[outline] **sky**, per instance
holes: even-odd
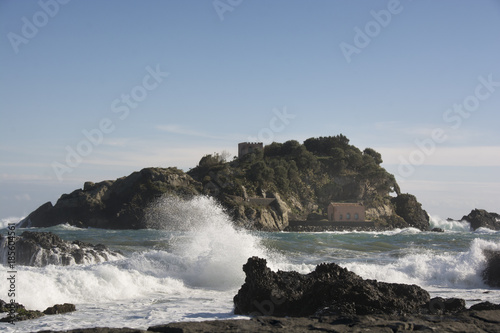
[[[26,1],[0,0],[0,218],[25,216],[47,201],[56,202],[60,195],[82,187],[85,181],[95,182],[122,177],[146,167],[177,167],[186,171],[196,166],[202,155],[225,151],[236,156],[238,143],[247,141],[276,142],[342,134],[361,150],[370,146],[382,154],[384,167],[395,176],[403,192],[414,194],[430,215],[459,219],[476,207],[500,213],[500,0],[382,0],[361,1],[341,0],[215,0],[211,1],[53,0]]]

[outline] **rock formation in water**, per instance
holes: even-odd
[[[103,244],[94,245],[76,240],[72,242],[65,241],[55,234],[48,232],[40,232],[24,231],[20,236],[16,237],[15,243],[16,265],[37,266],[45,266],[50,264],[59,265],[82,264],[101,262],[109,260],[113,258],[122,258],[121,254],[110,250]],[[0,257],[5,265],[7,263],[8,243],[8,238],[0,235]]]
[[[485,250],[484,253],[486,257],[486,266],[482,274],[484,282],[490,286],[497,288],[500,288],[500,251]]]
[[[8,313],[8,316],[0,319],[0,322],[7,322],[14,323],[20,321],[34,319],[41,317],[45,315],[49,315],[62,314],[76,311],[75,305],[70,303],[58,304],[48,308],[42,312],[37,310],[27,310],[24,305],[16,303],[7,303],[0,299],[0,313]]]
[[[246,274],[245,282],[234,298],[235,314],[252,315],[290,316],[335,315],[397,314],[410,313],[419,313],[423,307],[428,307],[430,300],[428,292],[415,285],[410,285],[378,282],[374,280],[365,280],[354,273],[333,263],[318,265],[314,271],[305,275],[295,272],[271,271],[266,265],[266,260],[253,257],[242,267]]]
[[[488,212],[483,209],[473,209],[469,214],[462,217],[462,220],[470,223],[471,229],[475,230],[481,227],[490,229],[495,230],[500,230],[500,215],[496,213]]]

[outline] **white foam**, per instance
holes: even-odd
[[[178,233],[178,240],[172,240],[172,246],[168,257],[171,272],[176,278],[180,278],[189,286],[220,290],[226,290],[240,286],[244,280],[244,274],[242,267],[251,256],[268,257],[271,263],[280,261],[277,254],[270,253],[260,244],[260,238],[246,230],[235,228],[234,224],[224,210],[212,197],[199,196],[189,200],[170,197],[166,197],[159,200],[151,207],[148,213],[148,224],[157,228]],[[150,252],[147,256],[154,255]]]
[[[438,216],[430,216],[430,227],[431,229],[436,228],[440,228],[447,231],[467,232],[471,231],[470,224],[469,222],[465,221],[447,220],[443,219]]]
[[[420,248],[417,253],[407,255],[387,265],[360,263],[359,262],[349,263],[344,266],[363,277],[387,282],[417,284],[425,288],[427,286],[436,286],[456,288],[485,288],[484,282],[482,281],[481,274],[486,261],[483,251],[486,249],[495,250],[500,250],[500,242],[495,242],[484,240],[478,238],[471,241],[468,251],[456,254],[444,253],[436,253],[431,250],[422,251]]]
[[[168,294],[177,292],[183,288],[182,282],[169,278],[159,278],[147,275],[135,270],[124,269],[112,262],[88,266],[57,266],[51,265],[40,268],[36,267],[17,267],[16,286],[17,292],[16,301],[24,305],[29,309],[43,310],[49,306],[67,302],[76,304],[87,303],[103,303],[112,301],[129,300],[157,293],[162,294]],[[7,276],[5,271],[0,282],[0,299],[7,299]]]
[[[8,217],[0,219],[0,229],[5,229],[11,223],[17,224],[19,222],[23,219],[24,219],[24,217],[18,218],[20,217]]]

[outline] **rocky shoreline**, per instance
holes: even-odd
[[[312,332],[388,332],[386,333],[415,331],[422,332],[500,332],[500,310],[477,310],[471,309],[451,315],[412,315],[400,316],[378,315],[343,316],[307,317],[282,317],[262,316],[249,319],[225,320],[215,320],[199,322],[184,322],[153,326],[145,330],[126,328],[95,328],[60,331],[39,331],[38,333],[146,333],[154,332],[173,333],[229,332],[284,332],[295,333],[311,331]]]
[[[363,331],[390,332],[416,331],[423,332],[500,332],[500,305],[487,302],[480,303],[466,308],[464,299],[435,297],[431,299],[427,291],[415,285],[379,282],[375,280],[366,280],[334,263],[320,264],[310,274],[300,274],[296,272],[272,271],[267,267],[266,260],[252,256],[243,267],[246,274],[245,282],[234,298],[235,314],[250,315],[249,319],[214,320],[198,322],[180,322],[151,326],[147,330],[128,328],[109,328],[105,327],[56,331],[52,330],[42,330],[37,333],[91,333],[204,332],[297,332],[315,331],[336,332],[359,332]],[[498,266],[500,252],[489,251],[487,255],[488,262],[483,276],[486,282],[500,283],[500,277]],[[74,306],[69,304],[55,306],[44,311],[46,315],[74,311]],[[22,312],[31,312],[18,305]],[[22,319],[38,318],[28,316]]]

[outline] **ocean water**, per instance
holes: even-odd
[[[198,197],[188,201],[169,199],[160,200],[148,216],[150,225],[159,228],[154,230],[115,230],[81,229],[66,225],[29,230],[50,231],[69,241],[78,239],[85,242],[102,243],[112,249],[121,251],[124,255],[102,263],[90,262],[84,265],[30,267],[16,266],[16,301],[25,305],[29,309],[42,310],[57,303],[74,303],[78,311],[69,314],[48,316],[14,324],[0,323],[0,330],[7,332],[25,332],[52,329],[57,330],[92,327],[128,327],[145,329],[150,326],[169,322],[237,318],[247,318],[234,315],[232,299],[244,281],[242,266],[251,255],[266,258],[272,270],[293,270],[307,274],[320,262],[335,262],[366,278],[389,282],[417,284],[435,296],[464,298],[468,306],[483,301],[500,302],[500,290],[487,287],[479,276],[485,264],[484,249],[500,250],[500,232],[483,229],[471,232],[467,222],[447,221],[433,216],[431,226],[446,229],[445,233],[421,232],[415,229],[401,229],[385,232],[264,233],[236,229],[221,207],[208,197]],[[8,267],[4,264],[0,269],[0,299],[8,301]],[[20,219],[10,218],[0,221],[1,233],[6,234],[6,224]],[[16,229],[18,235],[24,229]]]

